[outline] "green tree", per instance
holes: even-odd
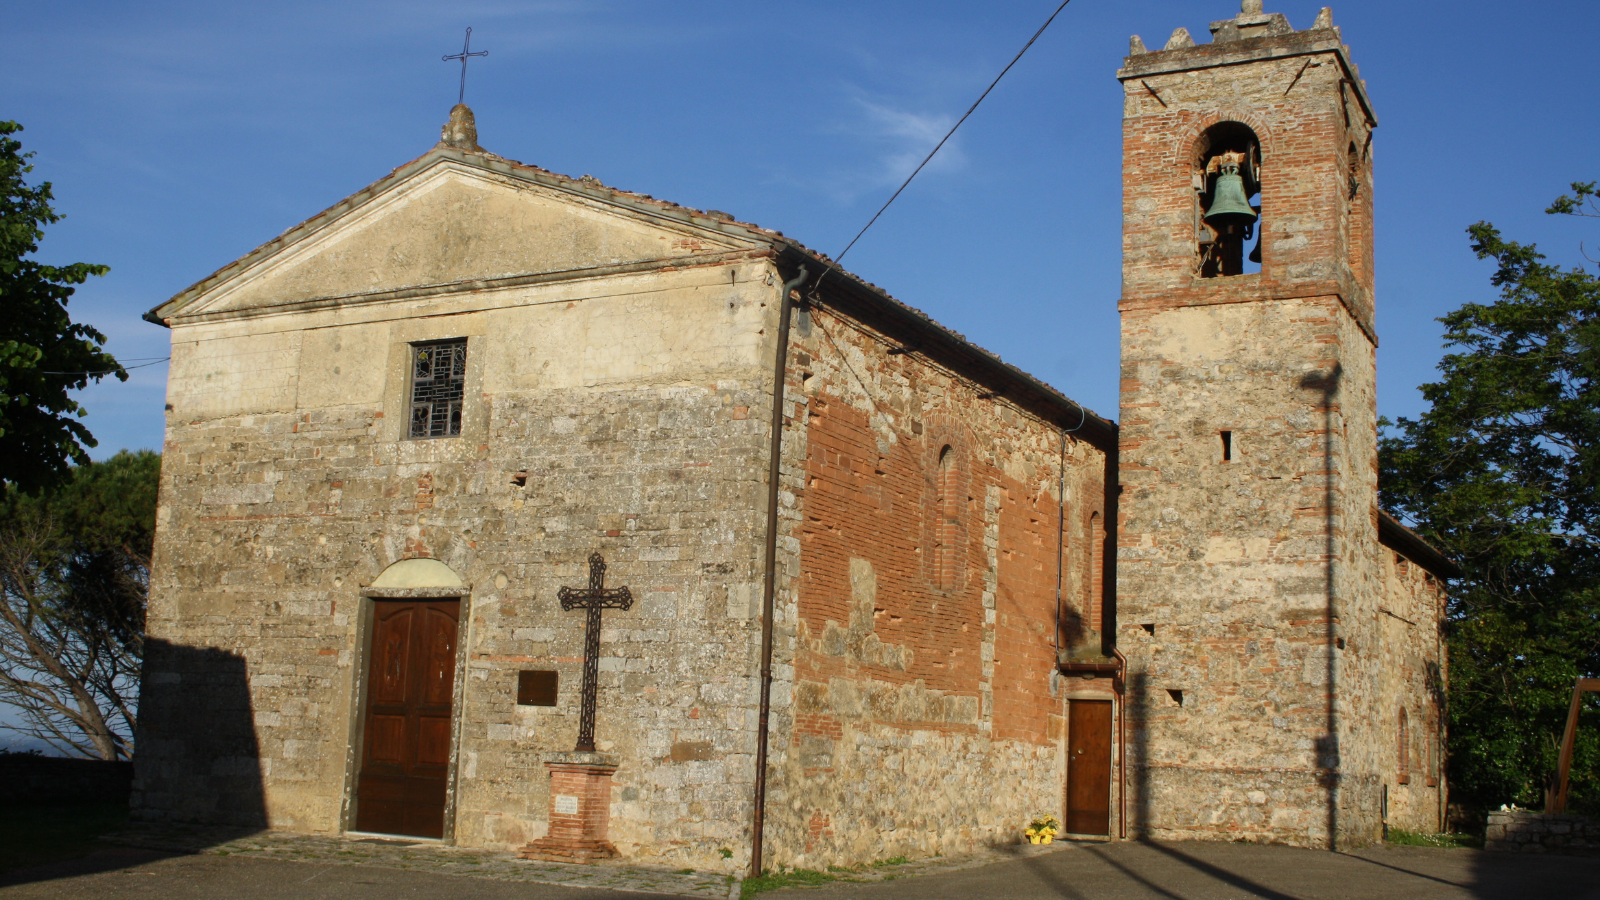
[[[1467,304],[1445,317],[1447,354],[1439,366],[1441,380],[1422,387],[1430,408],[1418,419],[1387,423],[1380,447],[1380,502],[1459,563],[1466,576],[1453,586],[1447,624],[1450,655],[1449,720],[1453,796],[1479,805],[1540,804],[1550,786],[1575,677],[1600,675],[1600,536],[1595,527],[1600,507],[1600,278],[1584,269],[1550,265],[1534,246],[1507,241],[1493,225],[1482,221],[1468,228],[1475,254],[1498,264],[1492,279],[1502,296],[1492,304]],[[1571,779],[1574,804],[1600,805],[1600,742],[1591,726],[1582,730]],[[1594,208],[1595,184],[1577,184],[1546,211],[1555,214],[1586,214]]]
[[[0,701],[20,709],[23,722],[11,728],[67,751],[103,759],[124,759],[131,756],[160,463],[157,453],[123,451],[107,461],[73,468],[66,480],[35,495],[9,484],[0,490]]]
[[[0,480],[33,491],[65,476],[71,463],[84,464],[90,461],[85,448],[97,446],[89,430],[77,420],[85,411],[68,393],[110,374],[126,381],[126,371],[102,348],[106,337],[91,327],[73,322],[64,306],[78,284],[109,271],[107,266],[83,263],[52,267],[30,258],[38,249],[44,226],[61,220],[53,209],[51,183],[29,187],[22,177],[33,169],[14,134],[23,130],[16,122],[0,121]]]

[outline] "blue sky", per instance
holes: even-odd
[[[491,56],[473,62],[467,89],[484,147],[508,157],[697,207],[722,209],[836,254],[1053,8],[1056,0],[764,4],[570,0],[524,2],[44,3],[5,0],[0,115],[24,123],[24,147],[37,152],[35,180],[52,180],[63,221],[47,232],[42,259],[109,263],[112,274],[81,289],[70,310],[108,334],[119,358],[166,356],[167,331],[139,319],[146,309],[430,148],[456,96],[458,68],[439,59],[459,49],[464,26]],[[850,254],[847,267],[1107,416],[1116,415],[1120,93],[1114,76],[1134,32],[1156,47],[1180,24],[1203,37],[1207,22],[1236,14],[1237,0],[1075,0],[928,170]],[[1572,181],[1600,179],[1600,128],[1591,40],[1600,28],[1600,2],[1578,0],[1510,4],[1473,0],[1346,1],[1333,9],[1377,108],[1376,167],[1380,412],[1414,416],[1441,352],[1437,317],[1467,301],[1490,301],[1489,265],[1472,258],[1462,229],[1481,218],[1571,264],[1600,242],[1594,222],[1549,218],[1540,211]],[[100,458],[124,447],[160,447],[166,366],[159,364],[83,392]],[[1308,28],[1321,3],[1267,0],[1297,28]]]

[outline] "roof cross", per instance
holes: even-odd
[[[461,54],[443,56],[442,61],[460,60],[462,67],[460,86],[458,97],[458,105],[464,102],[464,90],[468,58],[474,57],[488,56],[488,51],[469,52],[472,27],[467,27],[463,48]]]

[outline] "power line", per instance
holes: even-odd
[[[1000,81],[1033,45],[1071,0],[1064,0],[1055,10],[954,125],[891,196],[824,271],[815,284],[819,286],[828,273],[834,270],[846,255],[932,159],[994,89]]]
[[[164,357],[160,358],[136,358],[132,361],[148,359],[152,362],[144,362],[139,365],[127,366],[95,372],[69,372],[40,370],[37,374],[60,376],[72,376],[91,377],[107,375],[121,371],[125,371],[152,366],[168,361],[172,357]]]

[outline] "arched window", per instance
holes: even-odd
[[[955,453],[952,446],[946,444],[940,451],[938,459],[937,494],[935,509],[935,552],[934,557],[935,581],[938,587],[945,590],[953,589],[957,582],[960,501],[958,495],[959,488]]]
[[[1397,784],[1409,784],[1409,753],[1408,730],[1408,719],[1406,710],[1402,708],[1399,712],[1398,725],[1398,737],[1397,756],[1398,760],[1397,777]]]
[[[1220,122],[1207,129],[1196,143],[1193,184],[1195,192],[1196,276],[1203,278],[1222,277],[1259,272],[1262,258],[1260,239],[1260,200],[1253,200],[1260,192],[1261,153],[1259,140],[1249,127],[1237,122]],[[1257,243],[1247,256],[1245,246],[1254,237]]]

